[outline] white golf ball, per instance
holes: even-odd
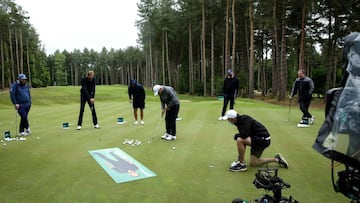
[[[175,150],[176,149],[174,145],[173,150]]]
[[[2,144],[5,146],[6,146],[6,143]]]
[[[38,140],[41,138],[37,137]]]

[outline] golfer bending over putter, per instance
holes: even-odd
[[[166,132],[161,138],[169,141],[174,140],[176,140],[176,119],[177,119],[180,106],[180,103],[175,91],[173,87],[167,86],[155,85],[153,88],[154,96],[155,96],[159,95],[161,103],[162,113],[162,117],[165,113],[166,131]]]
[[[260,158],[263,152],[270,144],[271,137],[269,133],[265,127],[259,122],[255,120],[251,117],[247,115],[240,115],[234,110],[230,110],[226,112],[225,116],[230,123],[234,125],[238,128],[239,133],[234,135],[234,139],[237,143],[238,155],[238,161],[232,163],[229,170],[234,172],[245,171],[247,170],[247,165],[245,162],[245,154],[246,146],[251,146],[250,166],[260,166],[268,163],[275,162],[279,164],[282,168],[288,168],[288,165],[286,161],[279,153],[273,158]]]

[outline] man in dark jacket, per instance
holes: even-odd
[[[140,120],[141,118],[140,124],[143,125],[144,125],[144,120],[143,122],[144,114],[143,110],[145,107],[145,93],[144,89],[142,85],[137,83],[135,79],[134,81],[133,78],[130,82],[130,86],[128,88],[128,92],[130,103],[132,103],[134,112],[133,111],[135,120],[134,125],[136,125],[138,124],[138,120],[137,109],[140,108]]]
[[[234,135],[234,139],[237,144],[238,156],[238,160],[232,163],[229,170],[234,172],[245,171],[247,170],[247,165],[245,162],[245,154],[246,146],[251,146],[250,166],[258,166],[269,163],[273,162],[278,163],[281,167],[288,168],[288,165],[285,159],[278,153],[275,157],[271,158],[260,158],[263,152],[270,144],[271,137],[267,130],[262,124],[251,117],[247,115],[240,115],[234,110],[227,111],[225,116],[228,121],[229,122],[237,127],[239,133]]]
[[[230,68],[227,72],[227,76],[224,81],[223,88],[223,95],[224,99],[223,102],[223,106],[222,110],[221,115],[218,119],[219,120],[226,120],[226,118],[224,116],[228,104],[230,101],[230,109],[233,109],[234,107],[234,100],[236,97],[238,93],[239,87],[239,81]]]
[[[86,101],[87,102],[91,110],[92,114],[92,118],[94,126],[97,129],[101,127],[98,124],[97,117],[94,104],[95,100],[94,98],[95,96],[95,92],[96,80],[94,76],[94,71],[89,70],[87,74],[87,77],[86,77],[81,80],[81,91],[80,89],[81,94],[80,113],[79,112],[78,125],[77,130],[80,130],[82,126],[83,115],[85,106]]]
[[[30,135],[31,131],[29,126],[28,115],[29,112],[31,107],[31,100],[30,89],[28,85],[26,85],[27,78],[25,74],[19,74],[18,76],[18,80],[11,85],[10,92],[10,96],[11,100],[14,105],[17,112],[20,116],[21,117],[19,129],[20,136],[25,136]]]
[[[176,119],[177,119],[180,106],[180,103],[175,91],[173,87],[167,86],[155,85],[153,88],[154,96],[155,96],[159,95],[161,103],[162,115],[162,117],[165,113],[166,131],[166,132],[161,138],[169,141],[174,140],[176,140]]]
[[[308,124],[313,122],[314,118],[310,113],[308,109],[309,109],[310,103],[312,99],[312,93],[314,89],[314,85],[313,80],[309,77],[305,76],[304,70],[300,69],[299,71],[298,69],[298,77],[295,81],[293,85],[292,91],[291,91],[289,99],[291,100],[295,94],[296,95],[298,92],[298,100],[300,108],[303,114],[302,119],[300,122],[302,124]]]

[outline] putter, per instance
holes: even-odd
[[[287,120],[289,123],[290,119],[291,105],[292,100],[291,98],[289,104],[288,116],[288,120]]]

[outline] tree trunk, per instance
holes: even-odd
[[[287,8],[286,1],[288,0],[283,0],[282,2],[282,6],[281,25],[281,49],[280,68],[280,79],[279,98],[280,100],[284,100],[285,98],[286,89],[287,79],[287,75],[286,56],[286,11],[286,6]]]
[[[24,59],[23,52],[23,41],[22,32],[22,28],[20,28],[19,31],[19,50],[20,54],[19,58],[20,64],[19,62],[20,68],[21,73],[24,73],[23,63]]]
[[[278,80],[279,76],[278,69],[278,57],[279,53],[278,34],[278,28],[276,23],[274,23],[273,29],[272,40],[272,88],[271,86],[272,92],[272,98],[273,98],[277,95],[278,87]],[[274,0],[273,7],[273,18],[274,22],[278,22],[277,21],[276,15],[277,11],[277,0]]]
[[[249,3],[249,14],[250,32],[250,38],[249,63],[249,92],[248,94],[249,98],[253,98],[254,96],[254,28],[253,11],[253,7],[252,9],[253,4],[251,3]]]
[[[206,81],[207,83],[206,70],[206,39],[205,26],[206,18],[205,20],[205,15],[204,0],[202,0],[202,33],[201,37],[202,55],[201,59],[202,63],[202,67],[203,75],[202,73],[203,79],[203,95],[206,96],[207,94],[207,86]]]
[[[9,25],[9,45],[10,51],[9,49],[10,54],[11,68],[12,77],[12,81],[15,81],[17,77],[15,77],[15,70],[14,63],[13,50],[12,52],[13,48],[12,46],[11,29]]]
[[[166,29],[165,32],[165,48],[166,60],[166,64],[168,76],[168,82],[169,86],[173,86],[171,78],[171,67],[169,57],[169,53],[168,38],[168,33]]]
[[[228,59],[229,61],[229,0],[227,0],[226,7],[226,18],[225,27],[226,25],[225,32],[225,57],[224,55],[225,64],[224,73],[226,73],[226,71],[228,68],[229,64]]]
[[[300,44],[299,61],[299,70],[302,69],[304,69],[306,72],[304,65],[304,58],[305,36],[305,24],[306,8],[306,2],[304,2],[302,11],[302,15],[301,30],[301,40]]]
[[[4,42],[1,34],[0,37],[0,46],[1,62],[1,68],[2,88],[0,89],[4,90],[5,88],[5,69],[4,54],[4,45],[3,47]]]
[[[165,73],[165,39],[164,41],[165,37],[164,35],[165,35],[164,31],[161,33],[163,34],[162,41],[162,58],[161,56],[162,62],[162,84],[166,85],[164,84],[166,84]]]
[[[236,22],[235,9],[235,0],[233,0],[232,5],[232,23],[233,27],[232,25],[233,36],[232,47],[231,64],[231,68],[232,68],[234,72],[235,70],[235,62],[236,56],[235,58],[236,54],[236,25],[235,20]]]
[[[193,94],[194,92],[194,71],[193,56],[192,39],[192,24],[193,23],[189,22],[189,54],[189,90],[190,94]]]
[[[26,52],[27,58],[26,56],[27,60],[27,64],[28,78],[28,83],[31,88],[32,85],[32,79],[31,72],[30,63],[29,48],[29,43],[27,38],[26,40]]]
[[[215,50],[214,46],[215,42],[214,37],[214,24],[212,21],[211,28],[211,92],[211,96],[214,96],[215,94],[215,62],[214,64],[215,58]]]

